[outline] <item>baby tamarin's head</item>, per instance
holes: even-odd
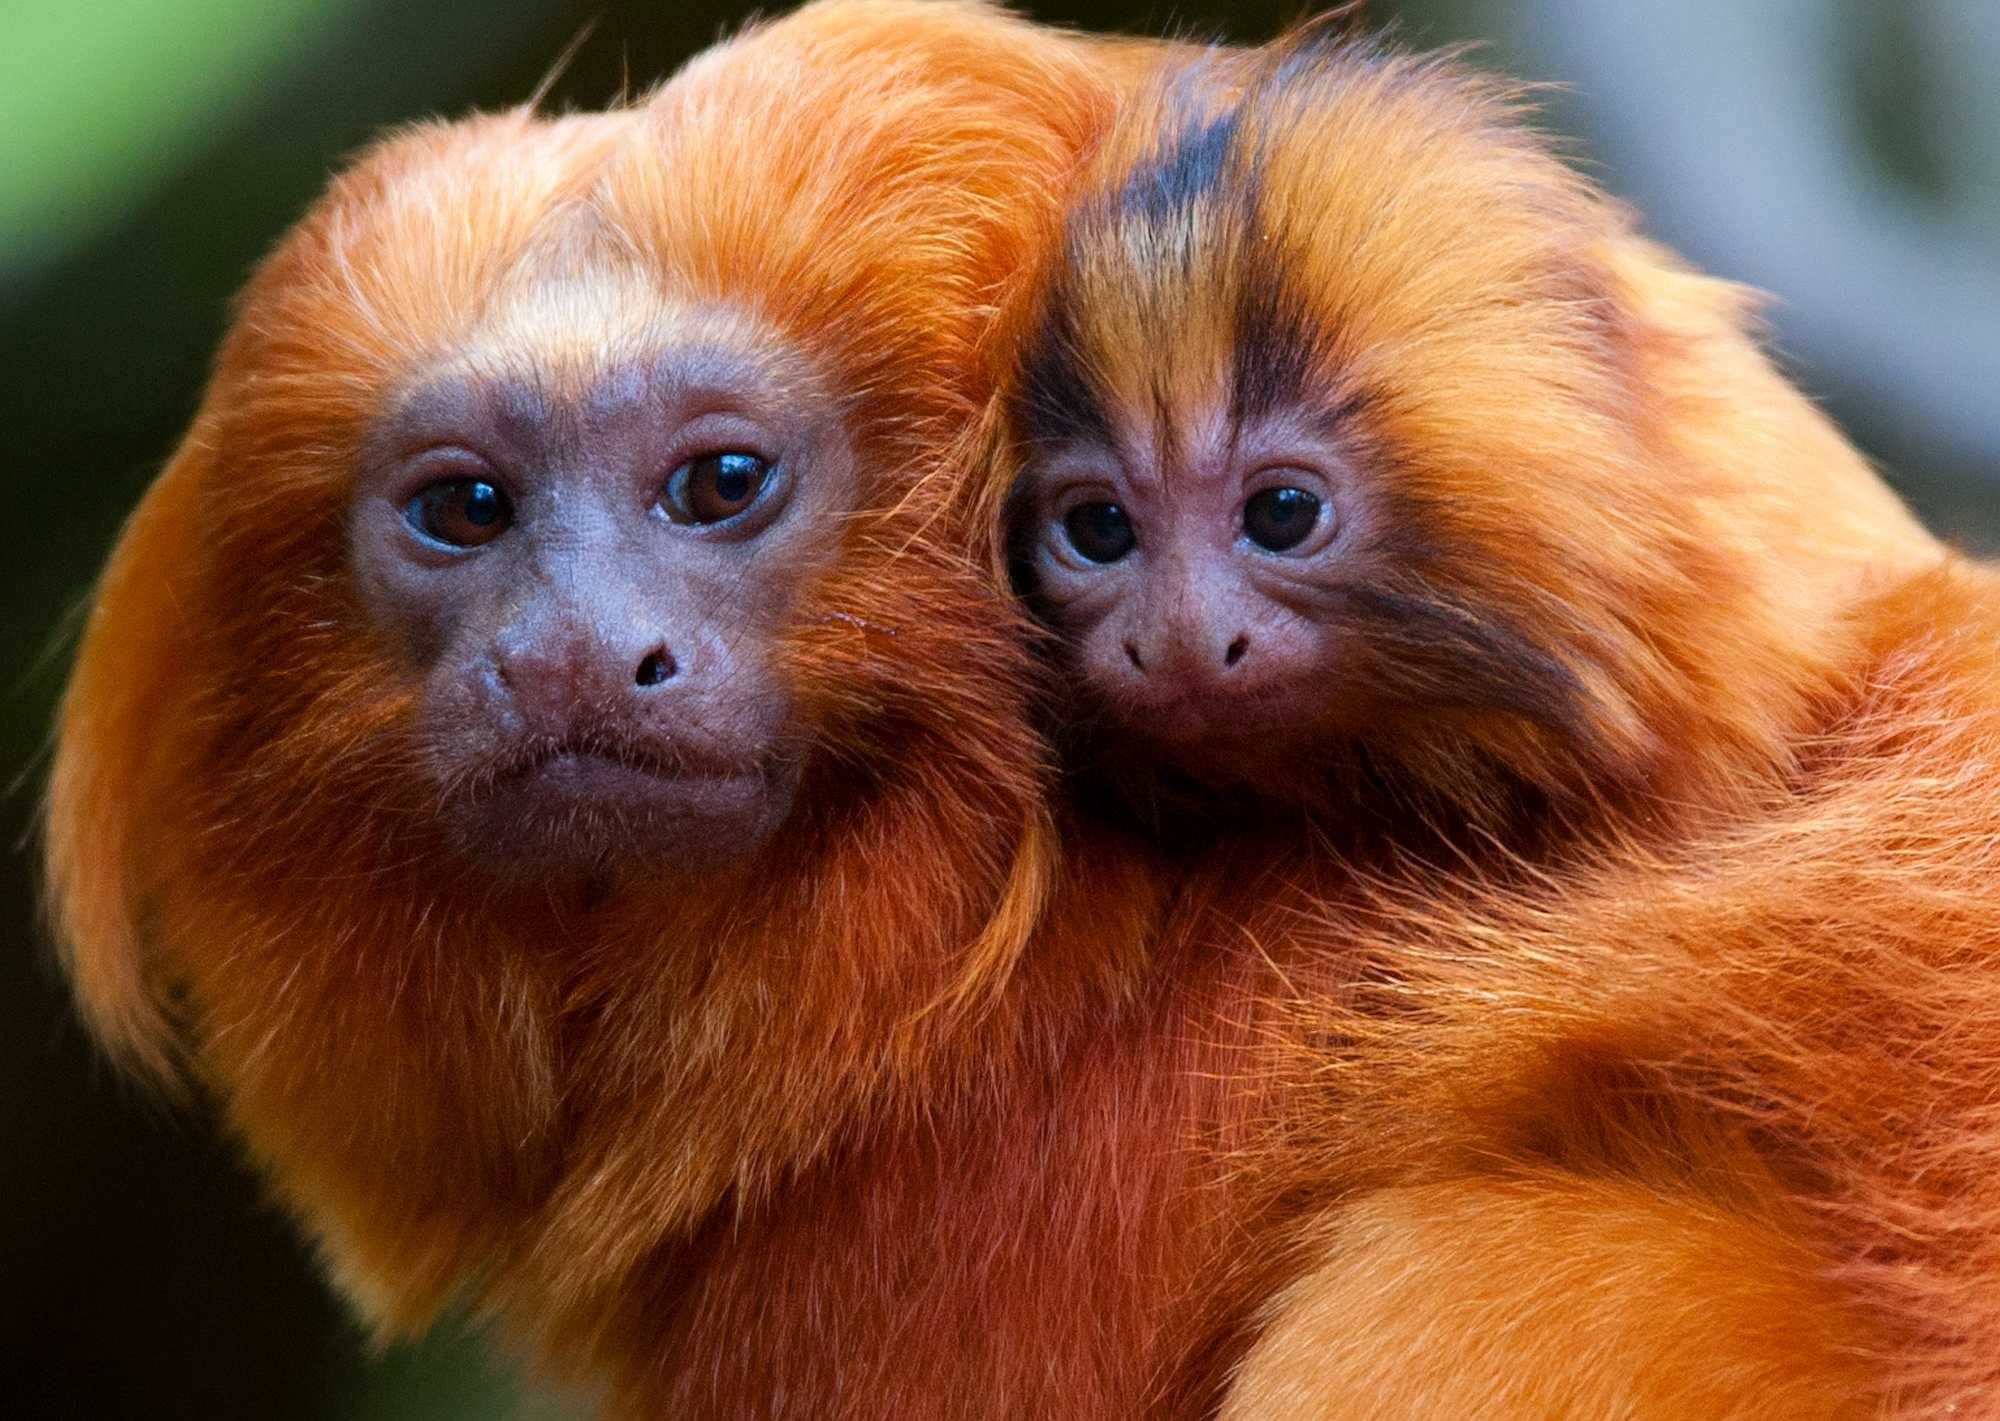
[[[1311,29],[1256,56],[1201,59],[1128,111],[1081,184],[1033,318],[1012,407],[1005,522],[1014,581],[1057,634],[1077,691],[1079,748],[1145,785],[1226,786],[1324,802],[1329,784],[1384,784],[1460,807],[1642,787],[1673,791],[1702,770],[1770,754],[1796,694],[1772,675],[1810,681],[1815,643],[1791,568],[1840,550],[1798,535],[1812,515],[1909,522],[1741,336],[1735,293],[1682,270],[1630,235],[1626,218],[1525,128],[1510,90],[1441,61],[1399,56]],[[1784,483],[1809,444],[1827,467]],[[1763,444],[1753,449],[1733,422],[1756,418]]]

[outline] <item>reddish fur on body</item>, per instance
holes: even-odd
[[[2000,577],[1960,563],[1912,577],[1845,612],[1851,672],[1788,783],[1766,787],[1763,802],[1679,843],[1606,843],[1556,877],[1386,888],[1359,919],[1321,925],[1327,949],[1360,953],[1368,986],[1337,1013],[1303,1004],[1282,1048],[1302,1082],[1284,1137],[1349,1141],[1322,1161],[1321,1188],[1352,1188],[1350,1150],[1366,1144],[1375,1181],[1449,1177],[1474,1192],[1527,1190],[1553,1167],[1577,1179],[1628,1179],[1697,1213],[1620,1248],[1615,1267],[1634,1280],[1621,1306],[1657,1310],[1663,1336],[1684,1299],[1645,1280],[1702,1238],[1709,1206],[1769,1222],[1791,1255],[1745,1262],[1722,1297],[1758,1281],[1772,1289],[1760,1326],[1772,1368],[1799,1364],[1798,1330],[1847,1319],[1824,1371],[1867,1415],[2000,1416],[2000,1210],[1993,1103],[2000,1088],[2000,892],[2000,678],[1990,650],[2000,632]],[[1527,1308],[1544,1295],[1550,1252],[1481,1250],[1469,1233],[1446,1253],[1478,1256],[1481,1294]],[[1295,1143],[1275,1146],[1271,1188],[1311,1193]],[[1389,1246],[1344,1285],[1363,1290],[1418,1263]],[[1553,1333],[1530,1346],[1555,1366],[1567,1344]],[[1796,1303],[1811,1288],[1823,1293],[1818,1311]]]
[[[1219,1415],[1226,1421],[1266,1418],[1461,1417],[1734,1418],[1738,1421],[1829,1421],[1873,1415],[1864,1362],[1846,1349],[1853,1328],[1814,1275],[1815,1257],[1799,1239],[1727,1207],[1677,1199],[1629,1181],[1526,1168],[1502,1179],[1459,1179],[1372,1191],[1300,1241],[1317,1263],[1263,1309],[1267,1326],[1249,1353]]]

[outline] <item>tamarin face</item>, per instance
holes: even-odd
[[[1005,608],[939,524],[933,474],[972,405],[983,315],[1047,213],[1011,225],[986,218],[985,182],[1013,181],[1014,151],[988,138],[1017,97],[970,62],[917,88],[875,53],[898,22],[924,15],[908,44],[1013,36],[1018,26],[974,8],[825,5],[697,62],[640,110],[552,120],[512,113],[386,143],[343,179],[258,275],[221,361],[203,431],[204,588],[216,589],[219,707],[200,724],[229,728],[203,749],[228,785],[337,785],[323,809],[358,805],[380,819],[360,847],[407,864],[442,854],[533,893],[553,878],[646,877],[754,865],[782,825],[823,832],[799,802],[865,808],[914,747],[982,735],[1026,688],[974,686],[980,674],[1006,682],[1019,642]],[[823,61],[808,97],[828,110],[811,143],[771,144],[794,118],[766,79],[771,66]],[[947,141],[981,157],[945,180],[905,182],[913,157]],[[982,793],[1033,772],[1032,733],[1023,725],[988,746],[1027,768],[978,777]],[[920,114],[933,91],[971,116]],[[1012,70],[1024,116],[1044,95]],[[1090,70],[1052,39],[1085,96]]]
[[[366,402],[311,431],[343,451],[314,470],[315,515],[345,526],[318,551],[343,546],[357,624],[339,660],[374,670],[321,678],[323,696],[364,685],[406,767],[396,799],[423,807],[438,843],[477,869],[594,872],[642,862],[657,874],[745,860],[786,820],[820,719],[795,689],[793,632],[816,616],[800,601],[834,563],[864,496],[847,409],[830,392],[829,366],[749,307],[692,290],[667,263],[681,256],[668,239],[645,229],[617,186],[621,164],[649,157],[644,114],[589,121],[607,136],[566,149],[570,184],[536,208],[507,209],[519,229],[474,255],[460,289],[397,281],[395,316],[423,326],[394,363],[353,376],[374,386]],[[338,233],[351,255],[388,280],[401,241],[436,250],[440,235],[400,214],[361,207]],[[462,161],[449,181],[503,201],[511,176]],[[224,530],[271,516],[261,498],[216,505]],[[322,311],[323,327],[385,316],[386,292],[373,308]],[[335,392],[343,383],[323,360],[296,387]],[[558,125],[524,130],[519,146],[557,142]],[[300,594],[264,602],[276,623]],[[308,463],[285,466],[303,496]]]
[[[837,547],[837,513],[854,503],[854,457],[839,410],[802,354],[748,322],[667,310],[583,356],[532,330],[536,307],[647,310],[645,293],[572,281],[500,305],[466,344],[505,355],[458,354],[419,376],[366,436],[350,515],[356,580],[369,616],[420,684],[422,759],[455,840],[473,856],[503,843],[509,858],[590,864],[619,856],[692,866],[753,851],[785,816],[799,777],[800,737],[786,733],[796,709],[772,648],[796,613],[800,586]]]
[[[1311,750],[1340,691],[1340,669],[1365,653],[1356,628],[1339,615],[1342,590],[1377,557],[1378,519],[1354,453],[1342,440],[1335,413],[1297,404],[1247,417],[1217,389],[1191,393],[1164,425],[1127,406],[1104,411],[1102,427],[1049,445],[1028,469],[1021,554],[1043,612],[1064,632],[1075,665],[1094,697],[1173,756],[1251,775]]]
[[[1396,113],[1392,63],[1336,46],[1232,90],[1201,66],[1126,117],[1075,206],[1021,381],[1015,417],[1025,455],[1014,497],[1013,566],[1040,614],[1058,630],[1095,722],[1111,730],[1126,764],[1147,754],[1202,781],[1310,794],[1316,769],[1412,715],[1520,720],[1557,735],[1582,722],[1583,675],[1516,603],[1515,588],[1479,588],[1477,579],[1506,573],[1466,515],[1548,477],[1509,442],[1521,405],[1544,406],[1607,381],[1581,342],[1601,339],[1575,239],[1538,212],[1501,212],[1526,250],[1493,255],[1495,235],[1455,212],[1425,210],[1441,172],[1479,158],[1479,135],[1444,132],[1421,165],[1397,162],[1389,139],[1373,169],[1348,152],[1342,128],[1440,128],[1436,106]],[[1574,200],[1559,170],[1519,142],[1510,154],[1559,201]],[[1513,383],[1515,406],[1479,429],[1458,412]],[[1522,349],[1573,350],[1577,373],[1520,366]],[[1511,330],[1493,317],[1523,311]]]

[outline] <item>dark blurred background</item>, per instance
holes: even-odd
[[[0,524],[0,768],[20,779],[0,809],[19,852],[0,860],[0,1414],[15,1418],[574,1418],[589,1414],[583,1401],[525,1392],[461,1330],[372,1354],[207,1115],[155,1108],[107,1075],[74,1025],[36,917],[31,831],[48,721],[68,657],[68,627],[120,522],[192,413],[231,290],[343,159],[387,124],[521,101],[585,25],[595,25],[553,92],[556,104],[593,107],[650,84],[743,17],[748,6],[693,0],[82,0],[67,6],[11,6],[0,36],[0,417],[20,516]],[[1796,378],[1827,403],[1934,525],[1971,547],[2000,547],[2000,93],[2000,5],[1987,0],[1678,0],[1373,0],[1368,13],[1420,46],[1479,40],[1478,62],[1565,85],[1545,107],[1603,181],[1638,204],[1652,230],[1714,270],[1772,291],[1775,338]],[[1033,5],[1038,16],[1103,29],[1265,38],[1298,4]]]

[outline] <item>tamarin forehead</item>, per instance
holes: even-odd
[[[1150,106],[1138,105],[1098,157],[1092,190],[1074,207],[1047,297],[1048,319],[1027,364],[1024,417],[1038,438],[1106,438],[1114,423],[1149,422],[1168,443],[1189,420],[1224,408],[1233,422],[1258,417],[1303,397],[1325,347],[1304,304],[1290,294],[1283,253],[1261,211],[1261,145],[1254,131],[1257,116],[1238,89],[1239,69],[1225,56],[1207,55],[1165,82]]]
[[[609,238],[594,212],[579,204],[519,260],[450,346],[449,367],[479,379],[534,387],[550,398],[573,403],[617,398],[617,388],[667,360],[680,380],[705,381],[719,391],[754,385],[772,400],[826,403],[829,385],[814,362],[743,300],[725,301],[691,288],[677,289],[654,266],[641,264]]]
[[[587,202],[577,202],[550,213],[533,240],[521,250],[484,299],[462,315],[462,329],[451,342],[459,361],[470,369],[490,372],[494,377],[535,378],[579,391],[614,352],[642,347],[650,333],[670,323],[671,305],[662,290],[612,242],[606,228]]]
[[[619,303],[620,286],[575,290],[531,288],[498,309],[464,345],[415,373],[370,432],[373,445],[389,448],[441,441],[454,431],[486,431],[506,447],[545,452],[575,448],[584,431],[640,420],[710,416],[752,417],[767,425],[838,420],[844,409],[816,364],[776,331],[745,311],[664,300],[654,290],[638,289],[629,303]],[[570,322],[591,302],[615,309],[621,323],[588,337]]]
[[[1245,162],[1240,108],[1188,120],[1132,165],[1113,189],[1075,214],[1049,294],[1046,319],[1026,363],[1022,417],[1034,438],[1111,443],[1122,427],[1150,424],[1154,438],[1170,446],[1192,421],[1222,412],[1236,424],[1305,402],[1320,380],[1328,347],[1308,305],[1294,293],[1277,243],[1265,240],[1258,213],[1256,168]]]
[[[1622,228],[1624,219],[1554,158],[1521,119],[1512,90],[1446,62],[1404,56],[1310,29],[1250,64],[1206,57],[1131,106],[1094,161],[1045,287],[1045,321],[1025,363],[1020,421],[1034,440],[1103,436],[1117,410],[1172,409],[1205,382],[1223,381],[1231,418],[1244,422],[1282,411],[1337,420],[1387,380],[1445,389],[1511,353],[1577,350],[1589,356],[1602,335],[1593,247]]]

